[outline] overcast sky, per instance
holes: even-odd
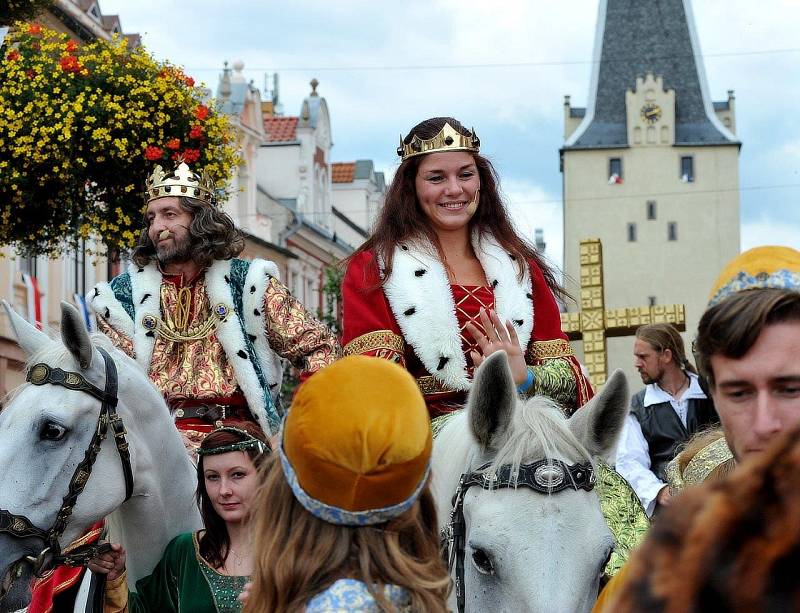
[[[313,76],[320,81],[318,91],[328,102],[332,122],[333,161],[371,159],[390,177],[398,161],[395,152],[399,135],[427,116],[450,115],[475,128],[482,140],[482,151],[493,160],[501,176],[502,186],[520,227],[532,234],[533,227],[544,227],[548,256],[560,266],[562,249],[561,176],[558,169],[558,150],[563,142],[563,95],[570,94],[574,106],[585,106],[587,100],[598,0],[506,0],[492,3],[468,0],[407,0],[400,2],[361,0],[266,2],[196,0],[190,3],[159,0],[98,0],[104,14],[119,14],[124,32],[140,32],[147,48],[158,57],[185,66],[188,73],[215,89],[224,60],[245,62],[244,75],[263,91],[265,73],[280,73],[280,100],[286,115],[297,115]],[[695,0],[693,8],[712,99],[725,100],[728,88],[736,91],[737,134],[743,143],[740,159],[742,249],[769,243],[800,247],[800,58],[797,28],[800,21],[800,3],[796,0]]]

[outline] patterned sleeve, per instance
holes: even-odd
[[[380,284],[380,279],[377,263],[372,252],[363,252],[352,259],[346,271],[342,286],[343,314],[343,327],[342,340],[345,355],[359,354],[388,359],[405,366],[404,351],[405,343]]]
[[[280,356],[288,360],[302,372],[301,379],[321,369],[339,358],[341,353],[340,346],[333,333],[321,322],[317,319],[295,298],[289,292],[288,288],[272,277],[266,288],[264,299],[264,309],[267,321],[267,337],[271,348]]]
[[[526,353],[526,362],[534,376],[534,385],[529,393],[547,395],[562,405],[569,416],[592,397],[593,391],[590,384],[573,352],[566,335],[561,329],[560,313],[554,296],[547,284],[541,270],[534,262],[530,262],[534,307],[534,331]]]
[[[118,331],[100,314],[96,314],[97,329],[110,339],[113,345],[124,352],[130,357],[134,359],[136,358],[132,340],[124,334]]]

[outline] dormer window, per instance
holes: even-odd
[[[98,7],[95,3],[89,10],[90,15],[97,21],[99,22],[101,19],[101,15]]]

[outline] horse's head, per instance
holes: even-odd
[[[499,469],[505,465],[509,475],[517,475],[520,465],[527,466],[548,459],[564,463],[546,464],[540,472],[531,466],[526,477],[533,487],[517,482],[516,487],[468,487],[463,497],[465,606],[468,611],[589,611],[597,595],[599,580],[615,542],[606,524],[592,482],[585,481],[595,458],[604,458],[612,454],[628,411],[627,383],[621,371],[613,374],[602,391],[568,421],[555,403],[541,396],[520,402],[504,352],[491,355],[477,371],[465,413],[452,419],[437,438],[434,454],[435,488],[441,524],[448,520],[459,472],[470,473],[487,464],[485,475],[503,474]],[[570,471],[571,465],[584,465]]]
[[[54,341],[23,319],[3,302],[20,345],[29,359],[29,380],[41,382],[49,376],[47,368],[30,369],[37,364],[64,371],[68,378],[65,384],[25,384],[14,391],[0,415],[0,464],[3,468],[3,477],[0,483],[0,506],[7,514],[0,514],[0,526],[5,520],[7,530],[0,533],[0,610],[13,610],[24,606],[29,598],[28,589],[33,568],[30,558],[36,558],[48,546],[41,534],[49,532],[56,522],[71,483],[84,489],[75,502],[62,533],[57,535],[58,548],[65,547],[91,525],[117,508],[126,499],[126,483],[121,458],[115,446],[113,428],[109,425],[108,433],[86,478],[77,476],[76,469],[85,458],[98,426],[102,402],[96,396],[106,389],[107,372],[104,358],[93,344],[77,308],[62,302],[61,342]],[[130,362],[119,368],[119,388],[130,385]],[[107,344],[106,349],[118,366],[128,360]],[[89,385],[98,389],[93,393],[71,387]],[[19,533],[24,518],[33,529]]]

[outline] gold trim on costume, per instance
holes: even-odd
[[[555,339],[546,341],[534,341],[528,353],[530,361],[534,362],[546,359],[554,359],[575,356],[569,341],[562,339]]]
[[[387,349],[402,354],[404,351],[404,342],[403,337],[394,333],[389,330],[377,330],[359,336],[353,339],[344,346],[343,353],[344,356],[353,355],[360,355],[372,351],[383,349]]]
[[[423,395],[428,395],[440,393],[450,393],[456,391],[448,387],[443,383],[431,375],[428,375],[417,378],[417,383]]]
[[[694,455],[682,472],[678,470],[678,457],[669,463],[666,470],[668,483],[673,494],[687,487],[702,484],[715,469],[726,462],[733,460],[733,455],[724,436],[720,436],[717,440],[711,442]]]

